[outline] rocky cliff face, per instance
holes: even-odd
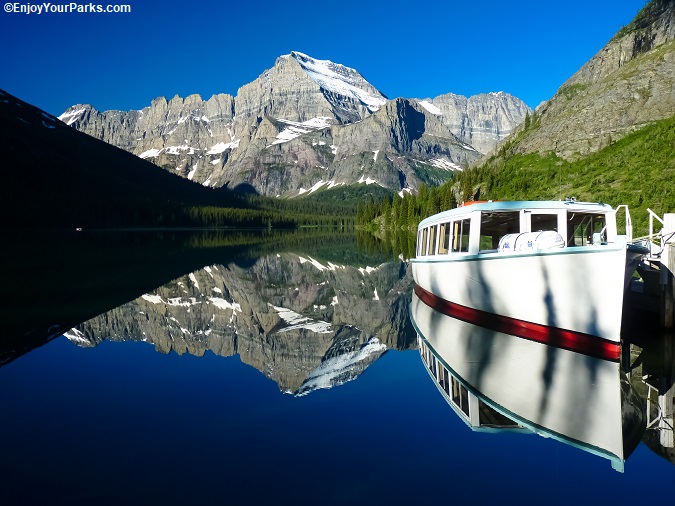
[[[298,394],[306,394],[318,388],[329,388],[354,378],[389,348],[403,349],[414,346],[414,335],[407,318],[411,279],[403,262],[386,263],[375,267],[357,267],[320,262],[312,258],[285,253],[259,259],[251,268],[242,268],[234,264],[209,266],[179,278],[133,301],[77,326],[65,335],[79,346],[94,346],[105,339],[116,341],[145,341],[153,344],[158,351],[165,353],[172,351],[200,356],[208,350],[220,356],[239,355],[242,361],[256,368],[279,384],[280,389]]]
[[[537,108],[533,123],[538,127],[529,129],[518,141],[517,149],[522,152],[554,152],[565,159],[574,159],[596,151],[653,121],[670,117],[675,111],[675,0],[653,0],[636,17],[632,23],[620,31],[588,62],[563,84],[554,97]]]
[[[75,128],[153,162],[167,170],[207,186],[237,188],[249,187],[262,194],[294,196],[327,186],[375,183],[395,190],[416,189],[420,183],[437,184],[451,177],[451,171],[460,169],[475,160],[522,121],[529,110],[522,101],[503,93],[484,95],[469,98],[447,95],[423,101],[400,99],[389,101],[354,69],[295,52],[280,58],[256,80],[240,88],[236,96],[216,95],[205,101],[195,94],[183,99],[177,96],[167,102],[162,96],[140,111],[98,111],[88,105],[75,105],[61,115],[60,119]]]
[[[527,105],[519,99],[503,92],[480,94],[468,98],[459,95],[451,94],[442,95],[433,99],[426,99],[418,101],[426,110],[438,118],[458,138],[463,142],[470,145],[482,153],[487,153],[500,141],[508,136],[516,126],[522,123],[526,116],[531,111]]]

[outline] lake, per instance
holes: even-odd
[[[418,335],[409,318],[412,283],[408,263],[377,247],[376,241],[309,231],[283,234],[258,233],[122,232],[14,236],[7,241],[2,318],[6,335],[0,342],[0,429],[5,436],[0,462],[3,504],[263,504],[403,504],[443,501],[459,503],[585,504],[597,501],[671,501],[675,472],[675,450],[660,444],[669,433],[656,427],[640,430],[640,441],[617,472],[601,453],[527,427],[526,418],[515,413],[517,429],[473,430],[433,378],[428,358],[420,355]],[[635,339],[624,341],[623,373],[638,404],[654,421],[659,393],[672,396],[675,367],[672,338],[645,335],[638,324]],[[428,343],[452,342],[456,332],[440,325],[429,330]],[[480,365],[487,369],[499,360],[499,350]],[[621,410],[603,422],[615,427]],[[575,402],[573,417],[584,416]],[[528,379],[537,392],[537,377]]]

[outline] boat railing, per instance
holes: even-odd
[[[647,419],[646,424],[646,429],[651,429],[660,422],[663,417],[663,413],[660,405],[658,401],[658,389],[654,387],[649,383],[642,380],[647,385],[648,389],[646,400],[647,405],[646,410]],[[652,396],[652,392],[655,392],[657,396],[657,400],[653,401],[651,398]],[[654,406],[656,411],[656,415],[652,418],[652,406]]]
[[[657,233],[659,236],[664,225],[664,221],[655,213],[651,210],[652,209],[647,208],[647,212],[649,213],[649,235],[650,241],[653,236],[655,236],[654,229],[654,219],[656,219],[661,225],[661,230]]]
[[[665,242],[672,238],[672,232],[665,238],[663,231],[664,221],[655,213],[651,209],[647,208],[647,211],[649,215],[649,235],[639,237],[635,239],[635,242],[641,242],[650,248],[649,260],[658,260],[660,257],[664,247]],[[654,228],[655,223],[655,219],[661,226],[657,232]]]
[[[625,231],[626,239],[629,243],[633,241],[632,234],[632,222],[629,210],[627,205],[623,204],[618,206],[615,211],[618,213],[619,210],[623,208],[625,212]]]

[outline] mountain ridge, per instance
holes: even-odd
[[[337,217],[341,226],[348,226],[351,221],[352,209],[339,202],[304,202],[301,207],[296,202],[241,195],[224,188],[212,188],[197,184],[159,167],[127,151],[69,127],[53,116],[0,89],[0,129],[5,133],[0,140],[6,171],[4,186],[7,195],[0,204],[3,211],[0,226],[6,229],[66,228],[155,227],[200,227],[241,226],[259,228],[292,228],[302,224],[334,223]]]
[[[542,154],[550,152],[566,160],[571,161],[595,152],[654,121],[668,118],[675,113],[675,21],[675,0],[653,0],[639,12],[631,23],[617,32],[615,36],[559,88],[553,97],[536,108],[531,122],[524,122],[514,130],[514,135],[495,148],[493,154],[506,145],[515,152],[524,153],[536,152]]]
[[[235,95],[217,94],[206,100],[198,95],[154,99],[151,105],[138,111],[98,111],[90,105],[79,104],[66,110],[59,118],[75,128],[153,162],[161,167],[205,186],[250,189],[255,192],[273,196],[298,196],[324,182],[328,185],[377,184],[395,191],[415,191],[422,183],[436,185],[452,178],[453,172],[479,158],[480,154],[469,142],[485,148],[504,136],[530,112],[522,101],[504,93],[486,94],[470,99],[449,101],[441,97],[426,100],[398,98],[390,100],[354,69],[295,51],[277,58],[273,67],[263,72],[257,79],[240,87]],[[406,100],[427,119],[405,128],[405,118],[390,115],[375,116],[388,103]],[[420,127],[431,127],[424,149],[406,142],[403,150],[390,139],[406,130]],[[395,161],[368,174],[369,166],[360,162],[367,158],[367,152],[360,150],[364,144],[383,145],[382,154]],[[476,101],[491,102],[484,116],[473,121],[468,105]],[[367,134],[368,142],[351,142],[366,129],[361,122],[381,133],[379,139]],[[336,157],[336,153],[348,153],[359,158],[347,162],[345,156]],[[424,104],[438,102],[433,113]],[[350,128],[359,133],[344,133]]]

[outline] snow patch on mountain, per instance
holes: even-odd
[[[462,167],[456,164],[445,158],[435,158],[428,161],[429,164],[437,168],[445,170],[458,171],[462,171],[463,169]]]
[[[320,180],[320,181],[314,184],[310,189],[306,189],[301,187],[298,191],[298,195],[302,195],[302,194],[306,193],[310,194],[316,191],[323,186],[327,184],[327,190],[336,186],[344,185],[347,184],[343,182],[341,183],[337,183],[333,180],[327,181]]]
[[[379,184],[377,180],[373,179],[370,178],[365,176],[361,176],[357,183],[365,183],[366,185],[375,184]]]
[[[238,147],[241,139],[237,139],[237,140],[227,143],[220,142],[211,147],[206,153],[208,155],[220,154],[229,149],[234,149]]]
[[[289,309],[268,304],[269,305],[274,308],[280,318],[290,325],[280,330],[279,333],[287,332],[287,331],[299,329],[306,329],[318,333],[328,333],[332,332],[330,323],[320,320],[314,320],[308,317],[306,317]]]
[[[195,297],[190,297],[187,301],[183,301],[182,297],[173,297],[168,299],[168,306],[179,306],[188,307],[194,305],[200,304]]]
[[[240,303],[231,302],[231,303],[226,300],[222,298],[216,297],[209,297],[208,300],[220,309],[229,309],[240,312],[242,311]]]
[[[425,109],[432,114],[439,116],[443,115],[442,114],[442,111],[436,106],[432,103],[426,100],[418,101],[418,103]]]
[[[278,119],[276,120],[288,126],[278,133],[276,139],[270,146],[290,141],[302,135],[310,132],[324,129],[330,127],[330,117],[317,117],[304,122],[298,122],[282,119]]]
[[[317,389],[326,389],[341,385],[349,381],[354,379],[364,370],[367,363],[371,363],[378,358],[386,351],[387,347],[376,338],[372,338],[363,346],[357,350],[327,359],[311,372],[296,394],[298,396],[306,395]]]
[[[176,155],[187,154],[193,154],[200,149],[195,148],[185,145],[179,146],[168,146],[163,149],[166,154]]]
[[[329,270],[335,270],[333,269],[325,266],[316,260],[311,257],[305,258],[301,256],[298,256],[299,260],[301,264],[308,262],[312,264],[314,266],[320,271]]]
[[[70,125],[79,119],[81,115],[85,112],[86,108],[83,107],[78,109],[73,110],[69,110],[58,116],[58,119],[64,122],[68,125]]]
[[[144,152],[139,155],[138,156],[143,159],[156,157],[160,154],[162,150],[154,148],[153,148]]]
[[[195,164],[190,172],[188,173],[187,178],[189,180],[193,180],[193,179],[198,167],[198,163],[195,163]]]
[[[164,303],[163,299],[158,295],[143,294],[142,297],[145,300],[151,303],[156,304]]]
[[[386,98],[374,95],[361,88],[359,85],[367,84],[367,81],[354,69],[326,60],[317,60],[305,54],[298,52],[292,52],[291,55],[317,84],[327,91],[337,94],[358,99],[372,112],[376,111],[387,102]]]
[[[63,334],[68,340],[77,345],[91,346],[91,342],[86,338],[84,334],[76,328],[72,328]]]
[[[358,271],[363,275],[369,274],[379,269],[379,267],[375,267],[367,266],[364,268],[358,268]]]

